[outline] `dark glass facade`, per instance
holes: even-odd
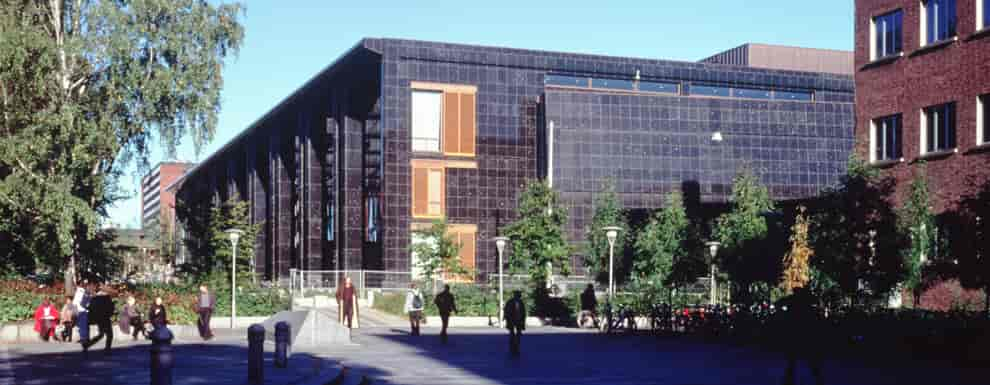
[[[231,196],[223,181],[246,176],[255,183],[253,206],[267,230],[258,247],[260,266],[272,265],[271,278],[284,277],[287,267],[410,270],[411,227],[425,221],[413,215],[414,162],[459,162],[444,169],[444,213],[450,223],[476,227],[475,269],[482,274],[497,270],[493,238],[499,229],[513,221],[517,196],[528,179],[548,178],[561,193],[571,213],[570,227],[573,242],[578,242],[591,215],[590,198],[604,179],[613,176],[628,207],[655,208],[660,206],[661,193],[689,182],[698,184],[701,199],[721,203],[729,194],[732,177],[743,163],[755,169],[778,199],[809,197],[833,182],[842,172],[853,142],[853,85],[851,76],[683,62],[613,57],[390,39],[366,39],[187,176],[183,188],[193,202],[211,196]],[[468,155],[412,153],[412,84],[470,86],[474,94],[475,151]],[[698,86],[725,89],[725,94],[694,96]],[[228,157],[245,160],[231,166]],[[716,132],[723,140],[711,140]]]

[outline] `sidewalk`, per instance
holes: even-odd
[[[93,346],[88,354],[83,354],[77,343],[40,343],[0,346],[0,373],[0,384],[50,384],[146,384],[150,382],[150,342],[145,340],[131,341],[129,336],[116,341],[109,356],[102,351],[103,341]],[[218,329],[216,338],[208,342],[183,339],[173,342],[174,364],[174,385],[199,384],[238,385],[247,384],[247,352],[246,329],[224,330]],[[265,384],[326,384],[341,374],[342,369],[336,362],[299,351],[290,357],[288,368],[275,368],[273,362],[273,345],[269,343],[265,345]]]

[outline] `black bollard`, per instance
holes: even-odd
[[[155,328],[151,335],[152,345],[150,350],[151,380],[151,385],[171,385],[173,382],[173,376],[172,372],[174,361],[172,343],[173,335],[167,327],[163,326]]]
[[[264,348],[265,330],[263,326],[259,324],[252,324],[248,330],[248,382],[251,384],[262,384],[264,381],[264,369],[263,371],[264,361],[263,356]]]
[[[275,367],[286,368],[287,366],[287,359],[290,342],[290,326],[286,321],[282,321],[275,324]]]

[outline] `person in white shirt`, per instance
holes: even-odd
[[[420,322],[422,321],[424,304],[422,293],[417,288],[415,283],[411,283],[410,289],[407,293],[404,307],[404,311],[408,314],[411,328],[411,335],[417,336],[420,335]]]

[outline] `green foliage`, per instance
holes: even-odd
[[[671,284],[670,276],[673,270],[675,260],[688,254],[685,248],[688,237],[689,223],[680,192],[675,191],[668,194],[666,205],[652,216],[648,223],[635,240],[636,257],[633,268],[633,279],[637,288],[649,296],[658,298],[665,295]]]
[[[815,253],[812,263],[813,269],[828,279],[822,281],[833,282],[837,296],[846,299],[885,299],[901,279],[903,266],[900,253],[904,244],[904,235],[897,231],[896,216],[889,201],[893,188],[892,179],[881,178],[875,170],[856,157],[851,157],[846,174],[841,178],[838,186],[824,191],[811,210],[810,244]],[[867,284],[870,290],[860,291],[860,282]]]
[[[769,236],[766,215],[775,208],[767,187],[761,184],[758,177],[750,169],[745,168],[735,177],[732,190],[731,211],[718,217],[714,231],[714,236],[721,244],[717,262],[738,288],[741,293],[748,293],[751,284],[756,282],[775,283],[779,275],[772,272],[781,270],[779,256],[768,255],[765,239]]]
[[[234,227],[244,232],[237,245],[237,264],[239,275],[250,271],[251,264],[254,259],[256,239],[264,223],[251,224],[250,202],[231,199],[219,206],[211,207],[208,210],[201,206],[188,206],[180,202],[175,209],[186,219],[186,231],[191,236],[187,238],[186,245],[192,257],[186,265],[181,267],[182,271],[197,277],[202,277],[218,269],[229,276],[232,249],[229,236],[225,231]]]
[[[543,288],[548,279],[547,264],[551,265],[559,270],[562,275],[570,274],[570,247],[567,241],[564,227],[567,222],[567,212],[559,203],[559,196],[545,181],[531,181],[520,195],[517,210],[517,221],[506,227],[505,232],[510,239],[511,252],[508,257],[508,263],[511,273],[527,273],[530,285],[534,288]]]
[[[608,279],[609,249],[609,243],[604,228],[610,226],[616,226],[621,228],[615,240],[614,251],[613,269],[615,273],[623,271],[623,256],[626,249],[628,240],[631,235],[629,228],[627,216],[616,193],[614,181],[610,180],[604,184],[602,189],[594,198],[594,212],[590,226],[586,230],[586,247],[584,259],[585,266],[589,268],[591,276],[600,282],[607,283]]]
[[[219,107],[223,68],[228,54],[236,53],[245,33],[238,21],[242,6],[200,1],[28,1],[0,0],[0,197],[0,261],[4,267],[11,263],[22,273],[37,269],[66,270],[70,285],[75,278],[77,260],[90,257],[83,246],[94,239],[109,205],[123,196],[117,182],[126,166],[136,159],[143,168],[147,166],[148,145],[153,138],[173,157],[181,139],[190,135],[197,149],[214,135]]]
[[[924,263],[924,258],[935,258],[939,256],[932,255],[936,241],[936,227],[934,215],[931,211],[932,205],[926,173],[925,163],[921,163],[917,167],[909,188],[909,195],[898,212],[897,224],[899,232],[910,235],[907,248],[902,251],[904,260],[905,274],[903,285],[912,292],[916,301],[920,296],[920,292],[925,285],[923,273]]]
[[[418,241],[412,243],[411,250],[418,262],[417,266],[423,274],[423,278],[435,280],[445,273],[455,275],[463,275],[469,272],[462,264],[460,257],[461,245],[449,231],[447,221],[443,218],[434,221],[430,227],[413,231],[413,237]]]

